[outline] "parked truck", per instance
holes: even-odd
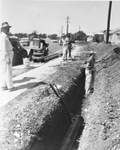
[[[30,51],[29,56],[30,60],[32,60],[34,62],[43,62],[44,61],[44,57],[48,55],[49,51],[48,45],[49,47],[49,45],[44,39],[34,38],[33,39],[30,43]]]

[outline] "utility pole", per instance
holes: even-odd
[[[79,25],[79,33],[81,29],[81,28]]]
[[[111,13],[112,1],[109,1],[109,3],[108,16],[107,27],[106,40],[107,45],[109,41],[109,35],[110,25],[110,21]]]
[[[66,30],[66,34],[68,34],[69,23],[69,19],[70,19],[68,15],[66,19],[67,26]]]

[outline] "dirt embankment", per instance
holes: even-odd
[[[61,92],[63,96],[63,99],[65,103],[70,110],[70,112],[76,114],[76,110],[81,107],[81,101],[77,97],[83,98],[83,94],[82,94],[75,89],[78,88],[79,90],[84,89],[84,81],[85,80],[81,81],[81,68],[79,59],[72,62],[55,65],[54,63],[53,67],[56,71],[54,74],[49,76],[46,81],[42,81],[32,88],[28,90],[10,102],[0,109],[0,130],[1,128],[0,137],[0,150],[16,150],[23,149],[21,150],[34,149],[38,150],[38,145],[42,149],[47,149],[51,150],[60,148],[60,142],[63,138],[65,133],[67,131],[70,124],[69,118],[65,110],[61,104],[59,99],[49,87],[49,83],[54,83],[59,86],[61,86]],[[79,89],[76,84],[83,82],[82,84],[79,84]],[[74,101],[73,98],[75,95],[76,99]]]
[[[104,57],[105,55],[108,56],[104,61],[96,65],[96,73],[94,89],[94,93],[89,96],[84,102],[83,111],[82,113],[84,117],[86,125],[85,127],[82,135],[79,142],[79,150],[116,150],[120,149],[120,52],[119,53],[118,55],[111,50],[115,47],[114,46],[98,44],[94,47],[97,52],[97,57],[100,58]],[[108,54],[113,53],[110,55]],[[120,51],[120,47],[119,50]]]
[[[84,97],[84,77],[81,81],[81,59],[76,60],[68,63],[53,66],[56,70],[55,74],[49,76],[46,81],[41,81],[39,84],[25,92],[16,98],[0,109],[0,130],[1,128],[0,137],[0,150],[36,150],[40,149],[53,150],[58,150],[60,147],[60,141],[62,141],[65,132],[67,132],[69,125],[69,118],[62,106],[58,97],[54,93],[50,88],[46,93],[49,83],[56,83],[57,85],[62,87],[61,92],[66,105],[70,110],[74,114],[78,113],[76,110],[81,107],[81,102]],[[111,149],[110,145],[118,145],[119,141],[118,135],[119,137],[119,98],[120,94],[118,82],[120,82],[119,74],[120,66],[120,61],[118,56],[113,54],[112,57],[110,57],[103,62],[98,64],[96,68],[97,72],[95,82],[95,91],[88,98],[84,100],[83,111],[82,113],[85,120],[86,125],[81,138],[79,146],[81,150],[102,150]],[[97,59],[100,59],[112,52],[114,46],[102,44],[92,43],[87,46],[86,50],[94,49],[97,53]],[[86,58],[87,54],[84,54],[84,59],[82,59],[82,63]],[[73,97],[75,98],[73,101]]]

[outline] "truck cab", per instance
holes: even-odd
[[[30,56],[29,56],[31,61],[32,59],[34,63],[35,62],[43,62],[44,61],[44,57],[48,55],[49,50],[48,47],[49,45],[44,39],[34,38],[33,39],[30,43]]]

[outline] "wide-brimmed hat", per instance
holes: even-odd
[[[93,51],[89,51],[91,52],[88,54],[93,55],[95,55],[97,53]]]
[[[94,51],[90,51],[90,54],[94,54]]]
[[[8,22],[3,22],[1,28],[10,28],[13,27],[9,25]]]
[[[90,54],[96,54],[96,52],[94,51],[90,51]]]

